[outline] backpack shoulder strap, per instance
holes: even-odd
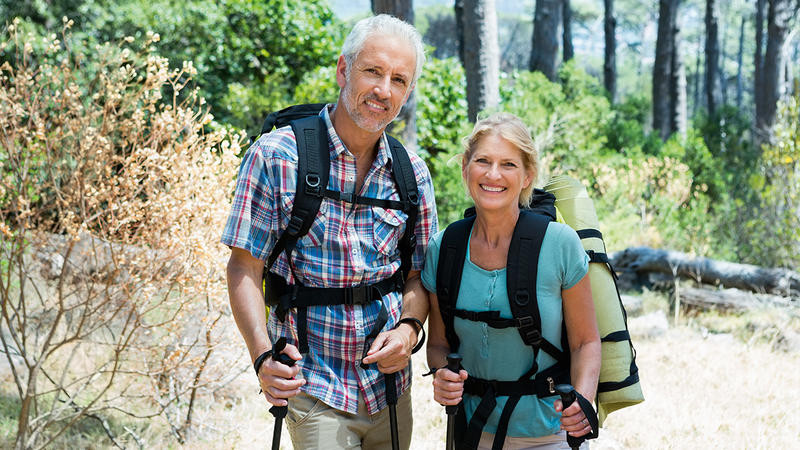
[[[297,167],[297,178],[294,203],[289,223],[286,229],[281,235],[269,256],[265,271],[269,270],[282,251],[286,250],[288,259],[298,239],[307,234],[320,208],[328,182],[330,158],[327,131],[323,119],[317,115],[291,121],[290,124],[296,138],[298,158]]]
[[[475,217],[473,216],[455,222],[447,227],[442,237],[436,275],[436,291],[439,308],[445,327],[445,333],[451,352],[457,352],[460,344],[454,328],[454,316],[453,311],[456,307],[462,274],[466,256],[469,237]]]
[[[414,251],[416,246],[416,237],[415,230],[419,207],[419,194],[413,167],[405,147],[396,139],[387,134],[387,138],[392,156],[392,172],[399,191],[401,201],[407,206],[405,212],[407,216],[404,233],[399,243],[399,248],[401,256],[401,274],[404,282],[410,270]]]
[[[541,320],[536,293],[536,289],[539,255],[546,230],[551,220],[549,216],[534,213],[522,210],[513,233],[507,259],[507,290],[510,307],[513,317],[522,320],[523,324],[518,329],[524,343],[539,349],[547,341],[542,338],[541,331]]]

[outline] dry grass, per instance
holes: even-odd
[[[646,399],[645,403],[613,413],[608,419],[599,439],[591,443],[592,449],[697,449],[713,447],[727,449],[800,448],[800,418],[794,411],[800,400],[800,352],[777,350],[773,342],[763,339],[742,339],[731,334],[712,334],[695,325],[672,328],[656,338],[635,337],[641,378]],[[257,392],[257,386],[248,365],[242,360],[242,374],[217,394],[215,403],[203,403],[196,411],[196,426],[186,445],[180,447],[169,434],[165,426],[153,421],[146,430],[139,429],[146,448],[166,447],[188,449],[262,449],[270,446],[273,422],[266,403]],[[415,421],[412,449],[441,449],[444,443],[445,417],[443,408],[432,401],[430,379],[419,376],[427,370],[422,352],[413,357],[415,376],[413,394]],[[281,449],[292,449],[288,433],[284,430]],[[100,448],[105,445],[99,437],[92,447]],[[238,338],[232,345],[239,346]]]
[[[703,448],[748,449],[800,448],[800,417],[794,413],[800,402],[800,352],[773,351],[769,343],[747,343],[728,334],[712,334],[686,326],[670,329],[658,338],[636,338],[637,356],[646,402],[614,413],[606,421],[599,439],[590,445],[595,449],[699,449]],[[220,405],[205,418],[215,422],[216,431],[202,433],[207,438],[196,440],[185,448],[262,449],[270,442],[273,422],[263,401],[255,394],[256,386],[248,370],[230,390],[237,393],[227,409]],[[443,408],[432,401],[430,379],[420,377],[427,370],[424,356],[421,352],[413,357],[415,375],[413,394],[415,422],[412,449],[439,449],[444,446],[445,416]],[[281,449],[292,449],[285,430]]]

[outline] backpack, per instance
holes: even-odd
[[[297,105],[269,114],[262,125],[261,134],[269,133],[272,129],[290,125],[296,138],[298,155],[295,198],[288,226],[280,235],[266,262],[264,269],[264,293],[266,306],[275,308],[276,315],[283,322],[288,309],[298,308],[298,324],[299,352],[308,353],[306,311],[307,306],[343,304],[364,304],[378,299],[390,292],[401,291],[411,267],[411,261],[416,245],[415,228],[419,204],[419,195],[413,168],[406,150],[399,141],[387,135],[392,159],[392,173],[401,200],[378,199],[327,189],[330,166],[328,132],[325,122],[318,114],[326,103]],[[402,211],[407,214],[404,233],[398,243],[401,260],[400,269],[392,276],[375,284],[343,288],[313,288],[300,285],[295,275],[294,279],[297,284],[288,285],[283,277],[269,271],[282,252],[286,255],[290,270],[294,273],[291,256],[298,240],[307,234],[316,217],[324,198],[356,204],[361,204]],[[367,344],[379,333],[388,319],[388,312],[382,307],[378,321],[367,337]],[[365,345],[364,354],[370,347]]]
[[[506,264],[507,292],[513,318],[501,318],[498,311],[475,312],[456,309],[456,304],[463,267],[475,212],[473,208],[467,210],[463,219],[452,224],[446,229],[442,238],[436,276],[436,288],[440,311],[445,325],[445,336],[452,352],[458,352],[459,341],[454,328],[454,317],[487,323],[492,328],[517,328],[524,343],[532,347],[534,354],[534,366],[516,381],[484,380],[470,376],[464,383],[464,392],[482,398],[468,424],[461,405],[457,414],[457,426],[461,428],[459,448],[475,448],[485,424],[496,405],[496,396],[509,396],[501,414],[493,448],[502,448],[511,414],[522,395],[535,395],[541,398],[556,395],[555,385],[569,382],[570,358],[565,325],[562,320],[561,349],[541,336],[541,322],[536,295],[536,278],[539,254],[546,229],[549,223],[557,220],[562,209],[569,209],[574,198],[558,198],[550,192],[536,189],[530,208],[522,210],[512,237]],[[612,308],[621,314],[623,322],[600,326],[604,366],[608,360],[623,358],[625,371],[601,369],[598,397],[599,420],[589,401],[579,396],[578,400],[592,427],[592,432],[587,438],[597,438],[598,429],[608,412],[642,401],[634,352],[627,329],[626,317],[604,249],[587,249],[590,259],[590,274],[595,303],[604,302],[602,311]],[[578,234],[581,239],[602,239],[602,235],[594,226],[584,229],[580,220],[570,217],[566,224],[573,226],[581,224]],[[562,194],[564,187],[575,188],[575,181],[561,176],[544,188]],[[553,366],[539,372],[536,361],[539,351],[545,351],[557,361]],[[628,353],[612,352],[607,355],[608,345],[627,344]],[[614,295],[594,296],[595,292],[601,288],[608,289],[608,279],[613,287]],[[598,270],[608,277],[595,287]],[[594,209],[586,194],[589,205],[580,205],[585,210],[590,209],[593,217]],[[605,332],[609,326],[616,328],[612,333]],[[608,394],[617,395],[609,403]],[[555,209],[560,200],[563,208]]]

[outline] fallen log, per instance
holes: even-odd
[[[713,309],[728,311],[742,311],[750,309],[764,303],[778,303],[776,299],[781,299],[784,297],[769,296],[770,298],[760,298],[756,295],[768,296],[769,294],[757,294],[732,288],[722,290],[691,287],[681,287],[678,294],[682,306],[687,306],[699,308],[704,310]]]
[[[766,268],[753,265],[735,263],[691,256],[681,252],[645,247],[632,247],[610,255],[611,265],[624,278],[646,280],[649,273],[659,273],[686,278],[705,284],[742,289],[747,291],[797,297],[800,293],[800,273],[780,268]]]

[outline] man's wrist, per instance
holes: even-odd
[[[411,329],[414,334],[415,345],[412,345],[411,354],[416,353],[423,345],[425,340],[425,336],[422,321],[416,318],[412,317],[405,317],[401,318],[395,327],[396,329],[403,325],[406,325],[411,328]],[[420,339],[420,334],[423,336]]]

